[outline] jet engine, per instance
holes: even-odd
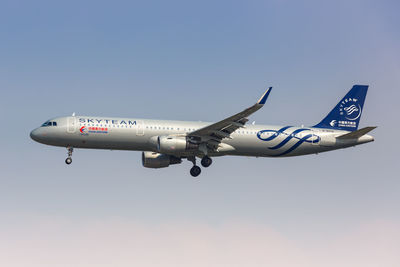
[[[166,136],[159,136],[157,140],[157,148],[158,152],[168,154],[174,154],[176,153],[190,151],[198,149],[199,145],[188,141],[186,137]]]
[[[169,155],[161,154],[155,152],[151,152],[145,151],[146,152],[142,152],[142,163],[144,167],[151,168],[163,168],[173,164],[178,164],[182,162],[180,158]]]

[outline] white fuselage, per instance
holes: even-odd
[[[81,116],[71,116],[55,118],[56,126],[50,125],[40,127],[32,131],[31,137],[38,142],[50,145],[65,147],[100,149],[146,151],[159,152],[157,146],[157,138],[161,136],[186,136],[188,133],[211,124],[206,122],[155,120],[124,118],[112,118]],[[236,155],[263,157],[274,157],[295,156],[323,152],[357,145],[373,141],[373,137],[368,134],[356,139],[339,139],[335,137],[348,133],[348,131],[343,131],[309,127],[274,126],[268,125],[247,125],[239,129],[223,140],[216,151],[210,151],[209,156]],[[200,150],[190,152],[178,152],[170,154],[180,157],[186,157],[191,155],[200,156]]]

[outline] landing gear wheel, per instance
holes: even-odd
[[[70,164],[72,163],[72,158],[68,157],[65,161],[65,163],[69,165]]]
[[[201,161],[201,165],[204,167],[209,167],[212,163],[212,159],[209,157],[208,156],[204,156]]]
[[[190,174],[194,177],[195,177],[199,176],[201,172],[201,168],[197,166],[193,166],[190,170]]]
[[[73,147],[68,146],[67,148],[68,154],[68,156],[66,160],[65,161],[66,164],[68,165],[72,163],[72,159]]]

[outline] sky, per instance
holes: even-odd
[[[400,266],[400,184],[398,172],[398,143],[393,139],[399,130],[400,40],[399,1],[291,1],[287,0],[257,1],[34,1],[2,0],[0,4],[0,122],[2,126],[0,145],[0,266],[29,266],[212,266],[353,266]],[[249,118],[257,124],[290,125],[313,125],[320,121],[354,84],[368,84],[369,88],[360,127],[379,126],[372,132],[375,142],[348,149],[300,157],[278,159],[272,158],[230,157],[215,158],[212,166],[204,170],[199,178],[189,176],[190,162],[157,170],[142,168],[141,152],[74,150],[72,166],[65,166],[66,149],[38,144],[29,138],[29,132],[50,118],[69,114],[200,121],[218,121],[252,105],[270,85],[274,87],[264,108]]]

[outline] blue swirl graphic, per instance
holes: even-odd
[[[312,130],[307,128],[302,128],[295,130],[294,131],[290,133],[288,133],[284,132],[293,126],[287,126],[277,130],[262,130],[257,133],[257,136],[260,140],[268,142],[273,140],[279,136],[280,134],[285,135],[287,135],[287,137],[277,145],[270,147],[268,147],[269,149],[274,150],[281,148],[286,145],[289,141],[293,139],[297,139],[298,141],[286,150],[279,154],[273,156],[275,156],[275,157],[284,155],[289,153],[293,151],[302,144],[306,142],[307,143],[317,143],[320,141],[320,137],[316,135],[312,134],[308,134],[301,138],[296,135],[299,133],[308,130]],[[273,133],[275,133],[270,136],[266,138],[262,138],[262,134],[268,132]]]
[[[287,129],[293,127],[291,126],[287,126],[283,128],[281,128],[281,129],[277,131],[273,130],[263,130],[258,132],[257,135],[258,138],[263,141],[270,141],[276,138],[279,134],[284,132]],[[261,135],[266,132],[274,132],[275,134],[267,138],[262,138]]]

